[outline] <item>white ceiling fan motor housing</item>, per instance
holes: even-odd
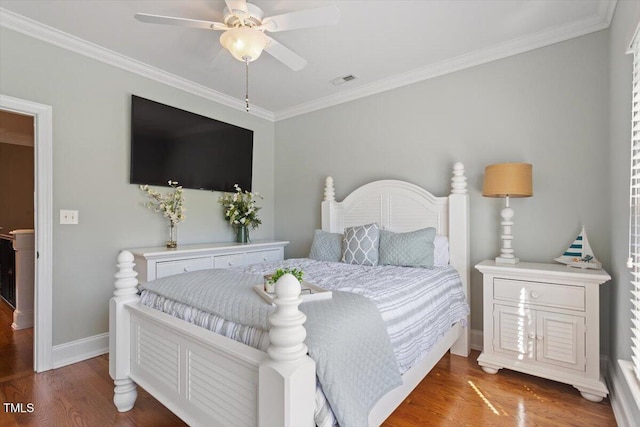
[[[262,20],[264,16],[264,12],[257,6],[251,3],[246,3],[248,12],[241,10],[234,9],[232,13],[226,6],[223,11],[224,15],[224,23],[230,27],[235,27],[243,25],[253,27],[262,25]]]

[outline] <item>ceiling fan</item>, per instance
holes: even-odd
[[[300,70],[306,66],[307,61],[269,36],[264,32],[275,32],[337,24],[340,18],[340,11],[335,5],[286,13],[265,18],[263,11],[257,6],[244,0],[225,0],[225,5],[223,22],[217,22],[139,13],[134,16],[141,22],[189,27],[223,32],[220,38],[220,43],[237,59],[243,62],[250,62],[256,60],[264,50],[294,71]]]

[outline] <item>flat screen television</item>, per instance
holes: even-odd
[[[253,131],[132,95],[131,112],[131,136],[130,183],[168,186],[168,180],[176,181],[185,188],[232,192],[236,183],[244,190],[252,191]]]

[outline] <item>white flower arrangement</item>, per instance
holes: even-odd
[[[234,184],[235,193],[226,193],[217,200],[224,207],[224,218],[234,227],[251,227],[255,229],[261,224],[261,220],[258,218],[257,213],[261,208],[256,205],[256,198],[263,199],[262,195],[256,192],[243,191],[238,184]]]
[[[164,217],[169,219],[172,225],[176,225],[186,220],[184,203],[183,188],[179,186],[177,181],[168,180],[169,186],[173,188],[173,191],[164,195],[161,193],[150,189],[148,185],[140,185],[140,189],[146,192],[151,201],[146,202],[145,206],[155,212],[162,213]]]

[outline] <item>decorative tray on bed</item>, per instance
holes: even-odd
[[[332,298],[332,292],[319,287],[309,282],[303,281],[301,284],[301,295],[303,302],[320,300]],[[254,291],[264,299],[267,303],[274,304],[274,300],[276,296],[275,293],[267,293],[264,289],[264,285],[254,285]]]

